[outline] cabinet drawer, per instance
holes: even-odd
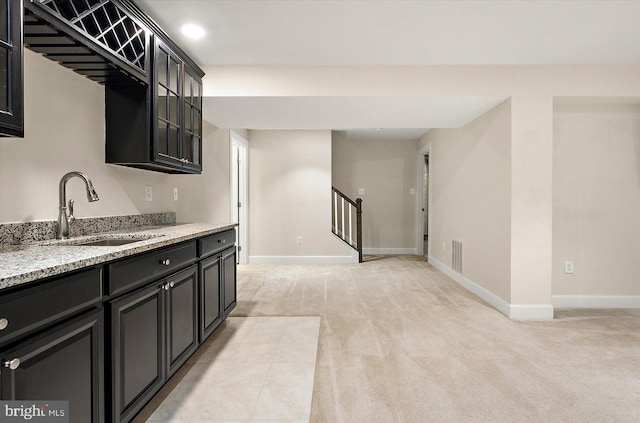
[[[42,283],[0,298],[0,319],[5,319],[6,327],[0,331],[0,345],[8,341],[70,315],[101,301],[102,286],[101,282],[102,269],[95,268]]]
[[[212,254],[234,245],[236,238],[235,229],[231,229],[223,232],[207,236],[198,240],[199,246],[199,257],[205,257]]]
[[[195,241],[156,250],[108,265],[108,294],[110,295],[125,291],[148,282],[162,277],[182,267],[195,261],[197,257],[196,245]]]

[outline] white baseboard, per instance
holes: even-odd
[[[443,263],[431,256],[428,257],[428,262],[448,276],[464,288],[490,304],[505,316],[510,317],[510,305],[508,302],[467,278],[460,274],[454,271]]]
[[[417,254],[417,248],[363,248],[363,254],[370,255],[413,255]]]
[[[249,264],[345,264],[358,263],[358,256],[357,253],[355,255],[347,256],[249,256]]]
[[[511,304],[509,317],[513,320],[525,320],[529,321],[534,320],[553,320],[554,316],[554,308],[552,305],[542,304],[535,304],[517,305]]]
[[[456,272],[446,265],[429,255],[428,262],[448,276],[461,286],[491,305],[504,315],[514,320],[553,320],[553,306],[544,304],[540,305],[533,304],[529,305],[513,305],[475,282]]]
[[[625,295],[621,296],[611,295],[552,295],[552,303],[554,307],[561,308],[608,308],[613,309],[640,308],[640,295]]]

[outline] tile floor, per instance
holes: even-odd
[[[133,423],[149,422],[182,423],[229,422],[309,422],[316,362],[320,322],[320,317],[230,317],[168,383],[136,418]]]

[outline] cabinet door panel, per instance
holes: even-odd
[[[224,274],[223,278],[224,284],[224,318],[236,307],[236,257],[235,246],[234,248],[223,251],[223,270]]]
[[[166,291],[167,297],[168,357],[168,376],[172,375],[188,358],[196,349],[198,345],[197,330],[197,266],[194,265],[186,270],[167,278],[165,286],[169,287]]]
[[[102,308],[72,320],[67,323],[28,339],[14,348],[0,353],[2,362],[16,358],[20,359],[20,365],[16,370],[2,369],[1,379],[0,400],[56,400],[69,401],[70,423],[104,422],[104,401],[103,350],[102,346],[103,330]]]
[[[200,340],[201,344],[220,324],[222,320],[221,305],[221,281],[220,277],[221,267],[221,256],[216,256],[204,260],[200,263],[199,294],[200,321],[199,326]]]
[[[161,286],[156,284],[114,301],[111,305],[112,380],[112,404],[115,422],[127,421],[157,392],[164,382],[164,304]]]
[[[0,0],[1,13],[0,18],[1,23],[0,34],[0,135],[6,135],[22,137],[24,133],[23,126],[23,37],[22,0]]]

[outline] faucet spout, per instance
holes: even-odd
[[[73,171],[64,175],[61,179],[59,185],[59,211],[56,238],[59,239],[67,239],[69,236],[71,222],[67,213],[66,188],[67,181],[74,177],[78,177],[84,181],[87,193],[87,198],[89,202],[99,201],[99,198],[88,176],[81,172]]]

